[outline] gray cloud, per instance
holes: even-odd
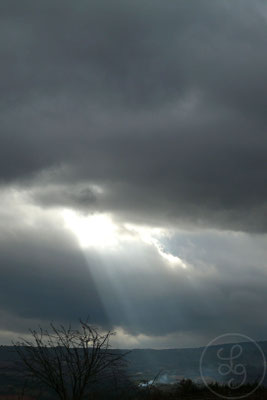
[[[113,209],[118,203],[123,214],[134,216],[142,214],[143,219],[153,209],[152,219],[162,214],[162,219],[185,221],[245,231],[266,231],[266,225],[261,216],[266,207],[265,129],[266,125],[266,105],[265,86],[267,61],[265,46],[266,6],[261,2],[239,2],[205,1],[194,3],[186,1],[172,2],[112,2],[83,2],[79,6],[69,2],[47,2],[41,6],[29,2],[2,2],[1,40],[3,89],[0,167],[2,182],[26,179],[45,169],[66,166],[68,171],[60,180],[87,181],[110,186],[115,205],[107,202],[106,207]]]
[[[0,299],[5,331],[24,330],[29,321],[57,319],[69,320],[89,314],[94,322],[104,327],[117,326],[134,335],[141,333],[156,338],[180,333],[184,337],[205,337],[229,329],[263,338],[266,328],[261,304],[265,302],[265,246],[267,194],[266,175],[266,81],[267,77],[266,28],[267,8],[263,1],[159,1],[82,1],[76,4],[71,1],[49,1],[44,2],[9,0],[0,3],[1,140],[0,151],[1,214],[0,259],[2,273]],[[54,222],[55,211],[65,207],[88,213],[102,212],[111,214],[114,221],[121,226],[125,222],[170,228],[176,234],[164,242],[166,249],[191,264],[188,270],[169,270],[154,247],[143,243],[128,246],[116,254],[90,250],[83,256],[73,237]],[[19,205],[9,204],[9,196],[3,195],[8,188],[25,194],[26,200]],[[36,226],[23,211],[27,204],[38,214]],[[233,233],[229,231],[243,231],[250,234]]]

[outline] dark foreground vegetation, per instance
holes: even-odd
[[[239,388],[230,388],[226,385],[214,383],[207,387],[203,385],[196,384],[189,379],[183,379],[180,383],[172,385],[167,384],[157,385],[152,385],[145,388],[141,388],[137,385],[129,382],[122,385],[109,385],[105,383],[92,387],[90,391],[83,400],[169,400],[213,400],[221,398],[232,399],[245,398],[253,400],[267,400],[267,388],[262,386],[258,387],[257,383],[251,384],[246,384]],[[13,394],[7,393],[0,394],[0,400],[55,400],[56,398],[52,392],[48,391],[44,388],[26,388],[24,387],[16,390]]]
[[[244,397],[254,400],[267,399],[267,389],[262,386],[258,387],[257,383],[253,384],[246,384],[238,389],[230,388],[226,385],[222,385],[217,383],[210,384],[209,388],[203,385],[196,384],[189,379],[184,379],[179,384],[171,385],[165,385],[153,386],[137,393],[128,399],[137,400],[141,399],[156,400],[163,400],[174,399],[181,400],[186,399],[190,400],[207,399],[218,399],[222,397],[231,399]]]

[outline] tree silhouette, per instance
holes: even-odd
[[[100,380],[104,382],[111,377],[118,376],[125,365],[125,353],[111,351],[110,346],[110,339],[114,332],[110,331],[104,334],[100,333],[99,329],[93,327],[86,322],[80,321],[79,329],[73,329],[70,324],[67,328],[64,325],[56,326],[51,322],[49,331],[41,327],[37,330],[30,330],[31,338],[30,340],[22,338],[21,341],[14,343],[15,348],[28,373],[29,376],[39,383],[53,390],[61,400],[80,400],[89,395],[92,384]]]

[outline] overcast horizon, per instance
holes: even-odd
[[[7,344],[40,324],[45,327],[50,321],[75,324],[79,318],[87,318],[101,329],[117,331],[112,345],[122,348],[163,348],[204,346],[217,336],[231,332],[247,335],[255,340],[267,340],[267,320],[265,314],[267,295],[267,53],[267,3],[261,0],[152,0],[83,0],[76,2],[69,0],[0,0],[0,71],[1,75],[0,132],[0,344]]]

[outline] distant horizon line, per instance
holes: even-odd
[[[121,348],[115,347],[110,348],[113,350],[128,351],[157,351],[163,351],[184,350],[190,350],[195,349],[193,350],[202,349],[206,347],[210,347],[213,348],[221,346],[225,346],[242,343],[243,344],[250,344],[252,345],[253,343],[249,341],[236,341],[234,342],[227,342],[216,344],[211,345],[207,345],[192,347],[182,347],[162,348],[153,348],[149,347],[143,348],[142,347],[138,348],[125,348],[127,347]],[[11,345],[0,344],[0,348],[7,347],[15,347],[15,345],[9,344]],[[266,343],[267,345],[267,339],[263,340],[255,340],[256,343]]]

